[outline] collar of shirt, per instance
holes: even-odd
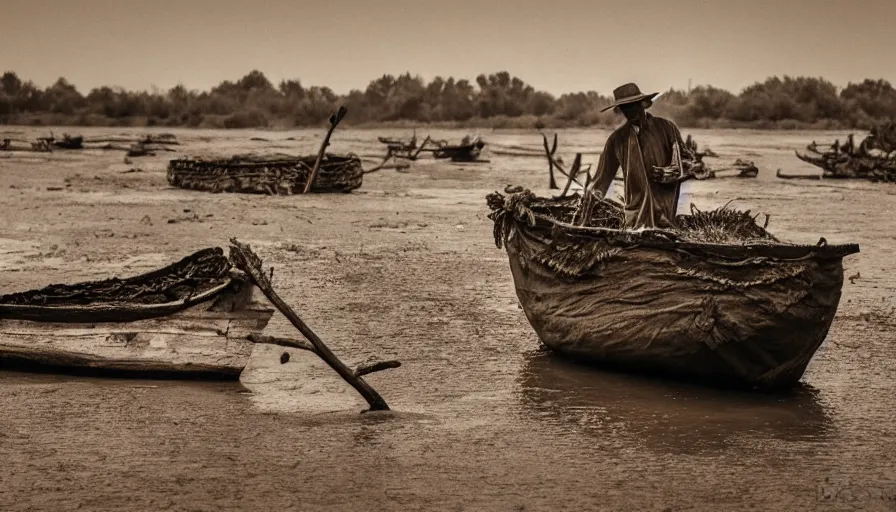
[[[643,128],[645,128],[649,126],[650,121],[652,117],[649,113],[645,113],[645,116],[642,124],[644,125]],[[641,130],[642,130],[642,126],[637,125],[633,123],[630,123],[631,128],[634,130],[635,134],[639,135]]]

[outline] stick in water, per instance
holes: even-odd
[[[312,351],[322,359],[361,395],[368,403],[372,411],[390,410],[387,402],[361,377],[366,373],[397,367],[400,363],[391,361],[367,364],[354,371],[345,365],[283,300],[274,290],[267,275],[263,270],[261,260],[247,244],[241,243],[235,239],[231,239],[230,257],[235,267],[247,274],[251,280],[263,293],[272,304],[294,325],[311,344],[310,348],[304,343],[280,338],[258,337],[249,341],[260,343],[272,343],[277,345],[293,347]]]
[[[329,121],[330,125],[321,146],[316,160],[304,188],[303,193],[309,193],[315,180],[321,163],[329,143],[330,137],[338,124],[343,118],[346,115],[347,111],[345,107],[341,106],[336,113],[330,116]]]

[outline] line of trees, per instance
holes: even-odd
[[[215,128],[283,128],[319,125],[341,104],[350,109],[349,124],[405,124],[438,123],[451,126],[518,127],[545,126],[549,127],[611,125],[620,121],[612,112],[600,112],[612,99],[593,91],[554,95],[536,89],[506,71],[480,76],[473,80],[436,77],[429,82],[411,74],[385,75],[370,82],[366,89],[339,95],[327,87],[303,85],[299,80],[284,80],[275,86],[262,72],[255,70],[235,81],[225,81],[207,91],[187,90],[182,84],[165,91],[131,91],[113,87],[94,88],[85,95],[63,77],[44,90],[8,71],[0,77],[0,124],[189,126]],[[669,89],[657,101],[653,111],[676,121],[681,127],[830,128],[866,128],[875,123],[896,118],[896,90],[888,81],[867,79],[840,89],[820,77],[772,77],[745,88],[738,94],[710,86],[701,86],[688,91]]]

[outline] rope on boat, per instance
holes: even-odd
[[[526,247],[524,257],[546,266],[563,277],[574,278],[592,272],[608,261],[624,256],[625,251],[641,247],[665,250],[670,256],[668,263],[677,266],[682,275],[703,279],[725,287],[742,288],[771,283],[798,276],[806,271],[807,266],[796,263],[814,258],[826,242],[823,238],[815,249],[796,258],[749,255],[745,245],[742,257],[713,256],[712,245],[728,245],[732,247],[751,242],[780,244],[778,240],[756,222],[758,215],[752,216],[749,211],[737,211],[724,206],[712,211],[701,211],[692,206],[692,215],[678,215],[678,230],[651,230],[629,231],[621,229],[621,206],[605,200],[596,203],[595,214],[584,226],[572,226],[562,221],[575,211],[580,198],[555,200],[537,198],[529,189],[514,189],[507,197],[495,192],[486,197],[492,212],[488,217],[495,222],[494,233],[496,246],[500,248],[516,235],[519,229],[525,229],[525,236],[521,244]],[[587,236],[598,232],[602,237],[597,239]],[[708,243],[706,250],[694,246]]]

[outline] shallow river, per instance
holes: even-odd
[[[229,154],[250,151],[315,152],[322,130],[283,132],[174,130],[184,144],[172,152],[126,164],[121,153],[0,154],[0,291],[17,291],[48,284],[138,274],[234,236],[251,244],[274,270],[274,287],[348,363],[375,357],[401,359],[402,367],[368,377],[395,412],[359,414],[364,403],[329,370],[305,353],[293,352],[289,363],[280,365],[280,348],[257,347],[239,384],[106,379],[0,372],[0,510],[745,510],[896,510],[896,278],[891,267],[896,249],[896,187],[891,185],[778,180],[773,172],[814,173],[792,153],[812,140],[844,139],[845,133],[806,132],[692,131],[697,141],[720,154],[716,166],[740,157],[756,161],[760,177],[687,183],[681,207],[715,208],[734,198],[733,206],[771,215],[769,229],[780,238],[799,242],[860,243],[861,253],[846,258],[843,296],[828,339],[813,359],[798,390],[784,395],[752,394],[597,371],[560,360],[542,351],[518,304],[504,252],[494,246],[484,195],[514,183],[546,194],[547,172],[544,158],[486,154],[491,163],[458,165],[421,160],[404,173],[386,169],[366,176],[363,187],[351,194],[280,197],[205,194],[169,188],[165,180],[166,159],[181,154]],[[381,153],[376,135],[406,135],[400,130],[337,130],[331,149],[372,156]],[[562,130],[559,153],[570,163],[573,152],[600,150],[606,130]],[[502,146],[542,147],[538,133],[483,131],[485,141]],[[269,324],[268,334],[292,336],[292,329],[279,314]],[[86,135],[139,133],[129,129],[92,129]],[[44,132],[31,128],[9,128],[25,139]],[[462,131],[433,131],[436,138],[460,139]]]

